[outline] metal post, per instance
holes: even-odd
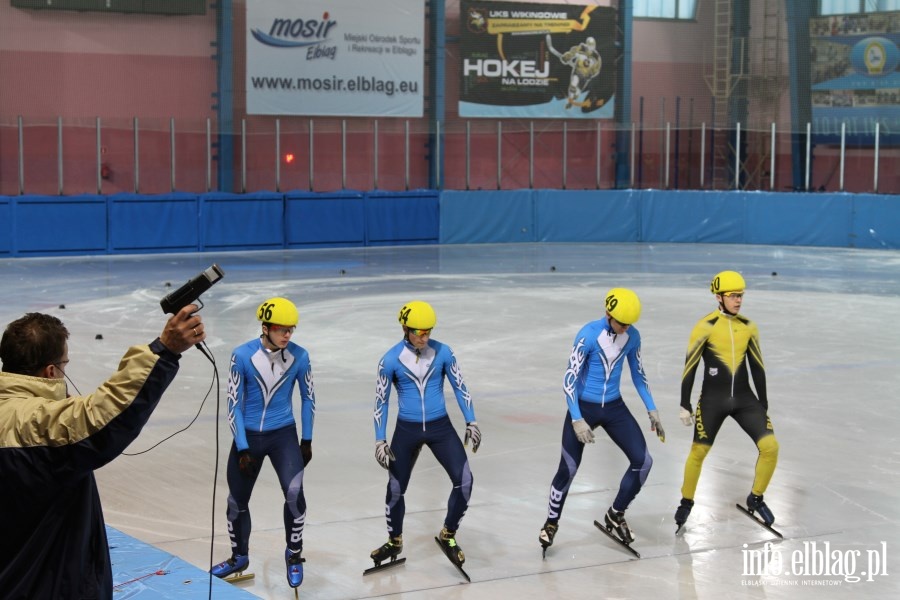
[[[806,128],[806,150],[805,173],[805,190],[809,192],[810,186],[811,151],[811,123],[808,122]]]
[[[875,135],[874,158],[874,192],[877,193],[878,191],[879,164],[880,152],[880,121],[875,123]]]
[[[705,160],[706,129],[706,125],[704,121],[701,124],[701,134],[700,139],[701,143],[700,156],[700,162],[699,185],[700,189],[704,188]]]
[[[281,153],[280,142],[280,119],[275,119],[275,188],[276,192],[280,192],[280,179],[281,175],[280,170],[280,157]]]
[[[140,185],[140,174],[139,129],[139,119],[136,117],[133,118],[133,146],[134,168],[134,192],[135,194],[139,193]],[[210,145],[209,141],[209,132],[207,135],[207,159],[209,163],[209,149]],[[206,122],[210,122],[208,118]]]
[[[466,122],[465,147],[465,189],[470,191],[470,161],[471,147],[470,143],[471,123],[468,119]]]
[[[247,171],[247,144],[246,119],[242,119],[241,124],[241,193],[246,193]]]
[[[314,185],[314,123],[312,119],[308,120],[309,140],[309,172],[308,181],[309,191],[313,191]]]
[[[844,121],[841,125],[840,161],[839,178],[839,191],[844,192],[845,159],[846,145],[846,122]]]
[[[379,166],[378,162],[379,146],[378,142],[379,132],[377,118],[373,124],[374,128],[373,141],[373,182],[373,189],[378,190],[378,176]]]
[[[346,136],[347,130],[346,123],[346,119],[342,119],[341,126],[341,184],[342,190],[346,189],[347,164],[346,147]]]
[[[735,190],[740,190],[740,174],[741,168],[740,155],[741,123],[736,121],[735,140],[735,159],[734,168],[735,172],[734,187]]]
[[[665,140],[665,158],[664,162],[665,168],[664,189],[669,189],[670,168],[670,143],[671,125],[667,121],[666,125]]]
[[[101,121],[100,117],[96,117],[95,123],[96,137],[96,171],[97,193],[102,195],[102,160],[101,156],[102,152],[101,129]]]
[[[172,192],[174,192],[176,188],[176,159],[175,136],[175,122],[174,118],[170,118],[170,187]]]
[[[409,185],[410,177],[409,173],[410,163],[410,129],[409,120],[405,120],[404,153],[405,158],[404,171],[404,189],[409,191]]]
[[[776,123],[772,121],[771,125],[770,170],[770,191],[774,191],[775,185],[776,159]]]
[[[502,181],[502,121],[498,121],[497,124],[497,190],[501,189]]]
[[[441,151],[443,147],[441,129],[441,120],[435,120],[436,130],[436,151],[435,176],[435,184],[439,190],[442,188],[442,175],[441,171],[442,165]]]
[[[532,120],[529,123],[529,189],[534,189],[534,124]]]
[[[567,186],[567,124],[564,120],[563,124],[562,139],[562,189],[565,190]]]
[[[631,149],[630,180],[630,187],[634,190],[635,174],[635,154],[636,150],[635,146],[636,136],[636,126],[634,122],[632,122],[631,129],[631,141],[630,145]]]
[[[212,175],[211,177],[212,165],[212,154],[211,119],[207,116],[206,123],[206,190],[208,193],[211,189]]]
[[[601,127],[600,120],[597,120],[596,129],[597,134],[596,135],[596,189],[600,190],[601,182]]]
[[[24,149],[23,126],[23,120],[22,116],[18,116],[17,120],[18,128],[18,173],[19,195],[24,195]]]
[[[62,117],[58,117],[57,119],[58,165],[58,194],[63,195],[64,188],[63,153],[63,136]]]

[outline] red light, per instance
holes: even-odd
[[[295,159],[295,155],[292,153],[287,153],[284,158],[286,163],[289,164],[293,163]]]

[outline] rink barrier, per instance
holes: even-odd
[[[238,194],[215,192],[203,194],[177,193],[154,195],[0,196],[0,257],[156,253],[401,245],[554,242],[733,243],[887,249],[900,249],[900,195],[825,193],[782,193],[719,191],[665,191],[643,190],[567,191],[560,190],[359,192],[346,190],[330,193],[297,191]]]

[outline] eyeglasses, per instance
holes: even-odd
[[[413,334],[417,336],[423,336],[428,335],[431,333],[432,329],[430,328],[426,329],[422,329],[408,328],[408,331]]]
[[[68,359],[64,359],[66,360],[59,361],[51,364],[61,371],[64,371],[64,367],[71,361]]]
[[[617,324],[622,328],[626,328],[630,327],[630,324],[625,324],[611,316],[610,317],[611,321]]]
[[[290,326],[270,325],[269,329],[271,333],[276,334],[280,333],[283,334],[292,334],[295,330],[297,326]]]
[[[744,292],[727,292],[722,295],[730,298],[733,298],[742,299],[744,295]]]

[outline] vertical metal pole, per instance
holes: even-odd
[[[247,142],[246,119],[242,119],[241,124],[241,193],[246,193],[247,173]]]
[[[442,175],[441,171],[442,165],[441,151],[443,147],[441,132],[441,120],[435,120],[436,130],[436,153],[437,161],[435,165],[436,178],[435,182],[438,189],[442,188]]]
[[[562,139],[562,189],[565,190],[567,186],[567,124],[564,120],[563,124]]]
[[[811,153],[811,123],[808,122],[806,128],[806,150],[805,173],[805,190],[809,192],[810,186]]]
[[[63,157],[63,136],[62,117],[58,117],[57,121],[58,169],[58,194],[63,196],[64,186],[64,175],[63,166],[64,162]]]
[[[176,158],[175,135],[175,122],[174,118],[170,118],[170,187],[172,192],[174,192],[176,188]]]
[[[529,123],[529,189],[534,189],[534,124],[532,120]]]
[[[630,180],[630,187],[634,190],[635,174],[635,154],[636,150],[635,146],[636,136],[636,126],[634,122],[632,122],[631,127],[631,141],[630,145],[631,149]]]
[[[740,190],[740,178],[741,166],[740,155],[741,123],[736,121],[735,140],[735,158],[734,169],[735,173],[734,186],[734,190]]]
[[[373,139],[373,181],[373,189],[377,190],[378,189],[379,153],[379,146],[378,139],[379,135],[378,122],[376,118],[373,124],[374,128]]]
[[[879,165],[880,151],[880,121],[875,123],[875,135],[874,158],[874,192],[878,192]]]
[[[845,159],[846,145],[846,120],[841,125],[840,161],[839,178],[839,191],[844,192]]]
[[[665,143],[665,158],[664,162],[665,168],[664,189],[669,189],[670,169],[670,143],[671,125],[668,121],[666,124]]]
[[[308,179],[309,191],[313,191],[314,187],[314,123],[311,118],[308,123],[309,139],[309,174]]]
[[[134,116],[133,123],[133,145],[134,167],[134,192],[135,194],[139,193],[140,187],[140,156],[139,133],[139,119]],[[207,159],[209,162],[209,134],[207,140]]]
[[[208,116],[206,122],[206,192],[211,191],[212,177],[211,170],[212,172],[212,143],[211,120]]]
[[[681,96],[676,96],[675,113],[675,129],[674,152],[675,161],[674,178],[674,188],[679,190],[679,171],[680,135],[680,112]]]
[[[706,128],[705,122],[701,122],[701,134],[700,139],[701,143],[700,156],[700,162],[699,185],[700,189],[704,189],[705,161]]]
[[[465,189],[470,191],[470,163],[471,147],[470,143],[471,123],[468,119],[466,122],[465,149]]]
[[[101,121],[100,117],[96,117],[95,123],[96,137],[96,171],[97,193],[102,195],[102,160],[101,156],[102,152],[101,129]]]
[[[770,191],[774,191],[775,187],[776,157],[776,124],[773,120],[771,124],[770,169]]]
[[[342,190],[346,189],[347,164],[346,147],[346,136],[347,130],[346,123],[346,119],[342,119],[341,126],[341,184]]]
[[[24,195],[24,154],[23,121],[22,115],[17,117],[18,131],[18,173],[19,195]]]
[[[404,189],[409,191],[410,174],[409,176],[410,162],[410,127],[408,118],[405,122],[404,147],[405,164],[404,165]]]
[[[280,170],[280,157],[281,153],[280,142],[280,119],[276,119],[275,122],[275,188],[276,192],[280,192],[280,179],[281,175]]]
[[[596,129],[596,189],[600,190],[601,182],[601,127],[600,120],[597,120]]]
[[[501,189],[502,181],[502,121],[498,121],[497,124],[497,190]]]

